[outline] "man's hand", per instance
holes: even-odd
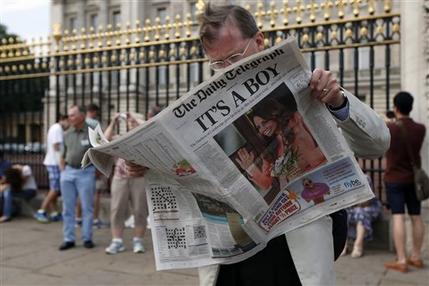
[[[310,82],[310,87],[312,90],[312,95],[323,103],[327,104],[332,107],[336,108],[340,106],[344,103],[345,98],[337,81],[335,77],[332,72],[316,68],[313,72]]]
[[[143,177],[148,168],[134,163],[129,161],[125,161],[125,170],[128,175],[128,176],[135,177]]]

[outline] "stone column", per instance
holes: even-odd
[[[410,92],[414,97],[414,103],[411,117],[415,120],[426,125],[427,133],[421,152],[422,162],[422,167],[429,172],[429,137],[428,133],[429,129],[429,63],[429,0],[416,0],[412,1],[401,1],[401,7],[400,11],[401,15],[401,89]]]

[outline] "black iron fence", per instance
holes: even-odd
[[[148,19],[143,26],[137,23],[132,27],[128,25],[122,29],[114,29],[110,26],[95,32],[92,28],[81,33],[60,31],[57,26],[53,35],[45,41],[28,43],[9,39],[0,46],[0,148],[6,153],[6,158],[14,162],[30,164],[35,171],[40,187],[47,187],[47,177],[42,163],[47,129],[72,104],[85,105],[92,102],[100,106],[99,119],[105,127],[115,112],[132,111],[146,115],[153,105],[166,105],[178,98],[191,88],[212,75],[196,34],[197,24],[191,21],[190,16],[182,21],[178,15],[173,22],[168,18],[162,25],[157,18],[153,26]],[[257,5],[254,10],[258,25],[264,31],[266,47],[272,45],[289,36],[295,37],[311,68],[320,67],[334,71],[342,85],[383,115],[390,108],[391,94],[400,88],[399,75],[399,25],[400,15],[391,11],[389,1],[337,1],[335,5],[331,0],[307,6],[296,0],[295,6],[286,3],[282,7]],[[373,179],[378,194],[382,198],[383,159],[374,160],[360,160],[362,167]]]

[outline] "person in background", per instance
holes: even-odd
[[[4,159],[4,154],[3,150],[0,150],[0,184],[5,179],[4,174],[4,172],[12,166],[12,165],[9,161]]]
[[[377,219],[381,215],[382,205],[380,201],[377,197],[372,198],[372,199],[354,206],[347,209],[349,229],[348,227],[348,238],[354,240],[353,247],[351,254],[351,258],[358,258],[363,255],[364,247],[364,242],[372,239],[373,230],[372,225],[373,221]],[[368,175],[367,178],[372,190],[374,190],[371,178]],[[347,243],[346,245],[341,255],[345,255],[347,252]]]
[[[53,124],[48,130],[46,144],[47,148],[47,152],[43,163],[46,167],[49,178],[49,192],[43,201],[39,210],[34,215],[35,219],[42,223],[47,223],[51,221],[58,221],[62,220],[61,213],[58,212],[57,203],[57,199],[60,194],[60,171],[59,167],[63,141],[63,132],[68,129],[69,125],[68,118],[66,115],[60,115],[58,122]],[[49,210],[51,215],[46,214]]]
[[[85,120],[88,125],[92,128],[94,129],[96,126],[100,124],[99,117],[99,113],[100,109],[98,105],[93,103],[91,103],[86,106],[86,118]]]
[[[64,133],[64,148],[60,164],[61,173],[60,184],[63,201],[63,242],[58,249],[61,251],[75,247],[75,209],[78,196],[81,202],[83,218],[82,223],[81,237],[85,248],[93,248],[94,244],[92,240],[93,207],[93,203],[95,188],[95,167],[92,165],[84,169],[81,168],[81,161],[86,151],[90,148],[90,144],[88,134],[88,126],[85,120],[85,108],[74,105],[68,109],[68,116],[71,127]]]
[[[421,202],[417,198],[414,187],[414,178],[412,160],[419,166],[421,162],[420,152],[426,132],[425,126],[414,121],[409,115],[412,109],[413,102],[413,98],[410,93],[402,91],[396,94],[393,99],[396,121],[387,123],[391,136],[391,144],[389,149],[386,154],[386,167],[384,180],[385,182],[387,200],[391,210],[393,222],[393,239],[397,257],[396,261],[388,262],[384,264],[385,268],[405,273],[408,269],[409,265],[419,268],[423,268],[423,261],[421,258],[421,249],[423,244],[424,232],[424,226],[421,215]],[[412,248],[411,255],[407,258],[405,243],[405,206],[411,219],[412,233]]]
[[[14,198],[19,198],[28,201],[35,197],[37,193],[37,185],[30,166],[26,165],[21,165],[17,164],[12,166],[13,167],[5,171],[5,179],[4,183],[0,185],[0,192],[2,193],[3,201],[3,206],[2,215],[0,218],[0,222],[4,222],[8,221],[19,213],[19,206],[14,206],[13,204]]]
[[[135,173],[127,173],[127,164],[132,164],[131,162],[126,163],[125,159],[118,158],[115,165],[114,175],[112,179],[111,190],[111,226],[112,240],[110,244],[105,250],[106,254],[116,254],[125,250],[123,239],[124,224],[130,203],[132,208],[134,217],[134,226],[133,253],[144,253],[143,237],[146,230],[148,211],[145,188],[145,180],[144,175],[147,168],[143,168],[139,171]],[[127,130],[133,129],[144,122],[142,116],[138,114],[126,113]],[[116,114],[107,128],[104,133],[109,142],[114,136],[114,131],[122,118],[121,114]]]
[[[99,217],[101,198],[101,193],[108,191],[108,178],[106,177],[97,170],[95,174],[96,178],[96,188],[94,200],[94,217],[93,226],[97,228],[101,228],[103,223]],[[100,125],[99,116],[100,109],[98,105],[93,103],[91,103],[86,106],[86,119],[85,117],[86,124],[93,129],[95,129],[97,125]],[[76,208],[76,218],[77,226],[81,226],[82,222],[81,211],[81,206],[78,200]]]

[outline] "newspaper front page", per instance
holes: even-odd
[[[365,177],[331,115],[323,104],[311,97],[309,85],[311,73],[294,39],[290,38],[271,48],[242,60],[194,88],[152,119],[118,139],[106,144],[99,130],[90,136],[94,148],[90,149],[84,158],[83,166],[91,162],[104,174],[109,175],[113,162],[113,157],[120,157],[149,168],[146,189],[150,214],[157,270],[194,267],[219,263],[234,263],[246,259],[264,248],[269,240],[335,211],[372,198],[373,194]]]

